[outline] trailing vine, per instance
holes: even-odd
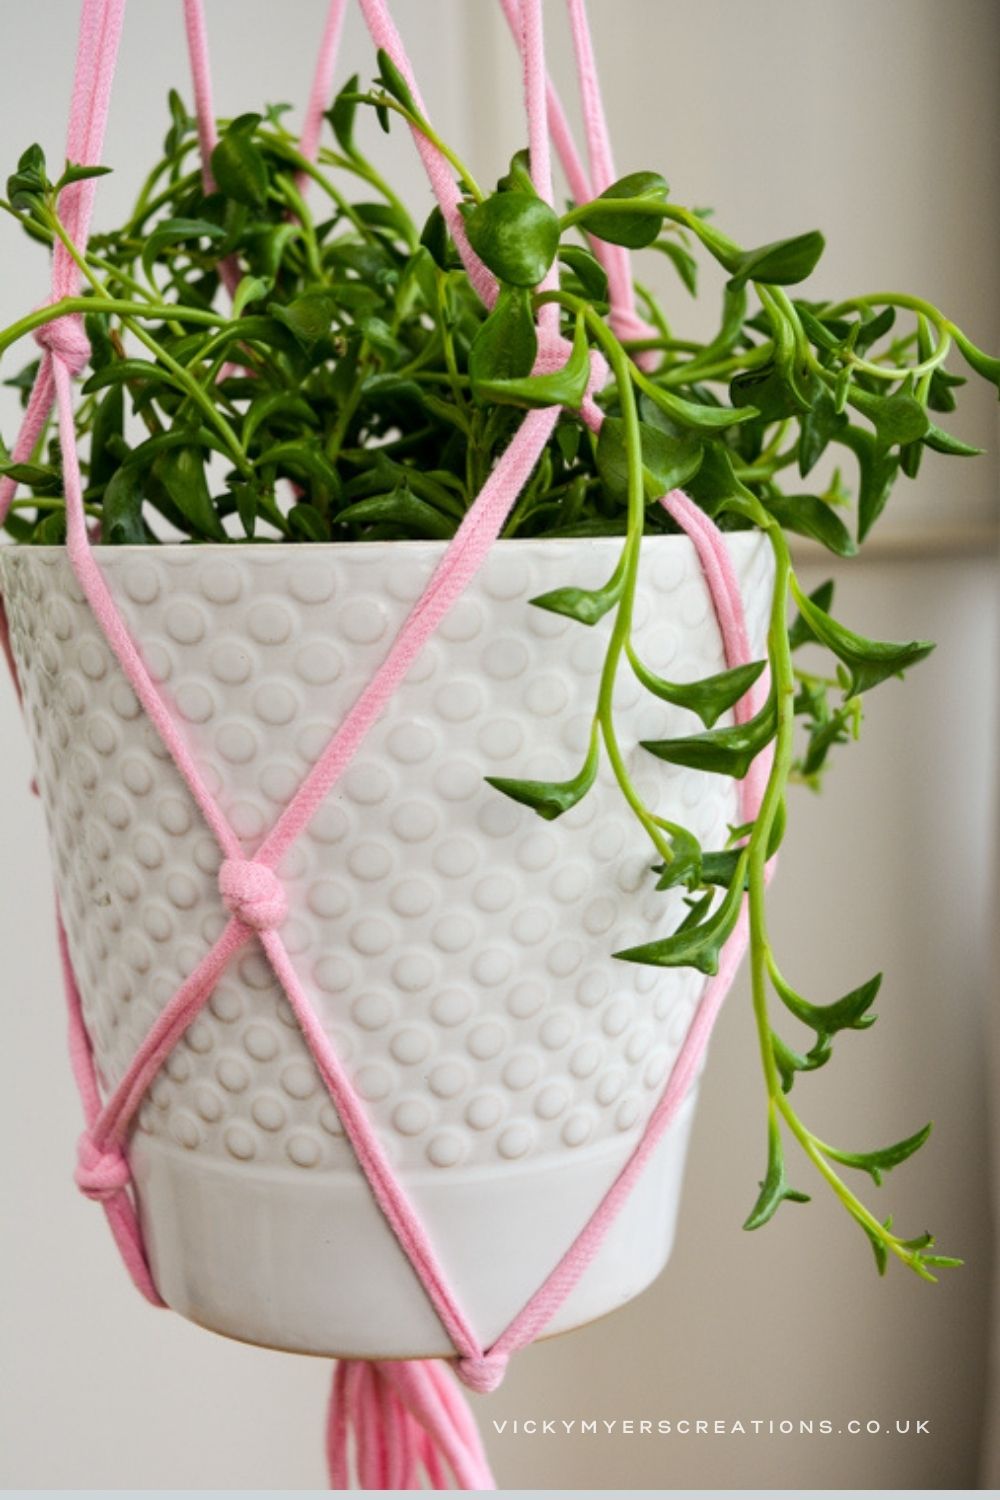
[[[82,314],[92,352],[76,423],[87,450],[85,504],[105,543],[327,541],[451,537],[526,410],[561,405],[564,414],[505,526],[505,537],[622,536],[613,574],[597,589],[567,585],[530,602],[589,627],[611,617],[584,763],[563,782],[487,777],[493,787],[552,821],[587,796],[605,759],[648,841],[656,889],[683,891],[689,912],[674,931],[615,955],[621,961],[715,973],[745,903],[749,915],[752,1000],[766,1091],[767,1167],[745,1228],[763,1226],[784,1202],[806,1199],[787,1175],[783,1143],[790,1138],[871,1241],[880,1272],[893,1257],[927,1280],[957,1259],[936,1253],[931,1235],[904,1238],[863,1204],[844,1173],[866,1173],[875,1184],[924,1144],[930,1125],[882,1150],[844,1150],[819,1139],[798,1113],[796,1079],[828,1063],[840,1032],[870,1028],[881,975],[825,1003],[802,996],[783,976],[768,935],[767,869],[782,840],[789,783],[819,788],[833,748],[859,737],[864,695],[925,659],[932,643],[871,641],[833,615],[833,583],[805,595],[792,566],[788,534],[806,535],[843,559],[852,556],[879,519],[898,476],[915,477],[926,451],[960,458],[978,452],[936,425],[965,379],[946,366],[955,349],[974,374],[1000,386],[1000,365],[929,301],[895,291],[828,301],[793,296],[825,248],[817,231],[747,250],[719,230],[705,212],[674,204],[659,173],[639,171],[560,215],[535,194],[524,151],[489,193],[425,119],[386,55],[370,91],[352,78],[328,111],[331,138],[312,163],[301,156],[279,106],[224,122],[211,165],[217,189],[206,194],[197,165],[195,123],[172,92],[168,135],[127,221],[77,250],[59,214],[60,190],[103,169],[72,165],[53,183],[37,145],[23,153],[1,206],[39,243],[65,245],[84,275],[85,292],[28,314],[0,333],[0,356],[60,314]],[[677,529],[658,498],[679,485],[724,530],[760,529],[773,549],[775,580],[765,659],[697,682],[666,682],[642,662],[631,633],[643,537]],[[651,696],[696,715],[700,732],[642,743],[655,759],[739,780],[770,746],[770,770],[758,817],[714,851],[645,802],[631,777],[612,711],[615,682],[628,671]],[[462,188],[465,234],[500,286],[493,310],[483,309],[436,209],[421,229],[356,141],[359,108],[371,108],[386,131],[397,115],[444,151]],[[718,329],[703,342],[677,336],[663,306],[638,286],[651,335],[621,342],[609,326],[607,277],[592,247],[596,240],[664,255],[692,295],[704,255],[725,273]],[[60,544],[66,536],[60,460],[50,433],[26,463],[0,449],[0,470],[22,486],[6,524],[20,544]],[[569,350],[562,369],[535,375],[538,310],[554,303]],[[604,418],[596,437],[581,420],[594,349],[605,356],[612,378],[597,398]],[[853,501],[838,466],[824,485],[798,492],[826,454],[837,453],[858,475]],[[746,723],[719,724],[768,669],[766,702]],[[231,307],[221,308],[223,267],[240,268]],[[37,366],[30,364],[9,382],[28,392]],[[789,1023],[812,1035],[808,1045],[785,1040]],[[829,665],[797,665],[802,646]],[[558,288],[537,290],[555,266]]]

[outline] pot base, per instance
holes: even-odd
[[[402,1359],[447,1357],[455,1351],[359,1173],[301,1173],[236,1171],[140,1133],[134,1139],[131,1161],[139,1193],[144,1234],[157,1287],[168,1306],[202,1327],[256,1346],[333,1358]],[[497,1338],[564,1253],[635,1147],[634,1137],[565,1161],[543,1159],[517,1169],[409,1174],[404,1184],[464,1310],[485,1348]],[[552,1336],[592,1321],[639,1295],[661,1272],[672,1247],[685,1153],[694,1105],[693,1093],[664,1136],[596,1256],[545,1331]]]

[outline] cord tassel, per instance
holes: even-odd
[[[428,1487],[433,1489],[492,1490],[496,1488],[472,1413],[453,1376],[441,1360],[384,1361],[342,1360],[335,1365],[327,1422],[327,1456],[331,1489],[352,1489],[352,1463],[357,1486],[363,1490],[413,1490]]]

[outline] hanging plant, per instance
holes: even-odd
[[[104,544],[324,542],[452,538],[526,410],[562,406],[563,413],[501,533],[508,538],[622,537],[618,563],[600,588],[566,584],[530,602],[587,628],[612,617],[585,757],[552,782],[481,772],[497,791],[553,821],[586,797],[605,762],[649,841],[649,879],[661,892],[683,891],[688,914],[653,940],[614,954],[620,962],[715,973],[747,894],[753,1003],[766,1088],[767,1168],[744,1227],[762,1227],[785,1201],[804,1202],[798,1166],[787,1172],[783,1142],[791,1138],[870,1240],[880,1272],[893,1257],[925,1279],[959,1262],[867,1207],[850,1182],[860,1174],[876,1184],[927,1141],[929,1125],[882,1149],[840,1148],[820,1139],[800,1114],[798,1077],[828,1063],[840,1033],[872,1026],[880,974],[840,998],[802,996],[782,970],[768,935],[765,882],[783,836],[789,785],[819,788],[834,749],[859,737],[866,694],[923,661],[932,643],[872,641],[837,616],[831,582],[805,595],[793,568],[788,539],[805,535],[841,558],[852,557],[876,525],[898,479],[915,477],[925,455],[964,458],[979,452],[945,430],[965,370],[996,385],[1000,366],[932,303],[904,292],[817,299],[794,291],[818,266],[825,242],[816,231],[748,250],[723,233],[708,214],[675,204],[660,174],[637,171],[560,215],[537,195],[523,151],[493,191],[486,191],[423,115],[385,52],[372,90],[351,79],[327,114],[330,134],[314,162],[301,154],[277,107],[226,122],[212,156],[209,189],[196,165],[196,125],[174,93],[165,145],[125,223],[76,246],[59,211],[63,188],[105,170],[71,164],[53,181],[37,145],[22,154],[2,205],[43,247],[62,243],[81,271],[84,289],[27,315],[0,334],[0,354],[63,314],[81,314],[90,348],[75,425],[85,452],[85,507]],[[759,528],[772,546],[776,574],[766,658],[695,682],[663,680],[642,661],[631,638],[642,538],[678,529],[659,497],[679,487],[725,532]],[[633,784],[616,731],[613,688],[629,672],[651,697],[692,712],[699,732],[643,742],[656,760],[740,780],[760,757],[772,757],[760,814],[720,848],[703,848],[690,830],[661,818]],[[486,311],[436,209],[421,228],[357,142],[359,115],[372,109],[384,129],[398,116],[443,152],[461,184],[464,234],[499,286],[492,310]],[[649,335],[620,339],[609,324],[608,276],[595,247],[650,249],[677,271],[679,296],[694,294],[705,261],[725,273],[717,329],[703,341],[681,337],[658,299],[636,284]],[[22,488],[5,521],[15,543],[52,546],[66,539],[62,467],[54,441],[43,440],[25,463],[3,454],[0,472]],[[557,307],[559,355],[539,374],[539,313]],[[603,419],[597,436],[583,420],[596,351],[611,375],[595,397]],[[759,710],[742,723],[719,725],[767,670],[767,691]],[[37,368],[29,364],[11,381],[28,392]],[[817,483],[820,459],[834,455],[838,466]]]

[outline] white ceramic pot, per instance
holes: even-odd
[[[611,952],[671,929],[681,898],[654,893],[650,851],[605,766],[586,800],[552,826],[487,786],[486,774],[565,779],[581,763],[610,621],[590,629],[528,605],[531,596],[564,584],[598,585],[612,572],[618,539],[500,542],[282,867],[291,909],[282,933],[321,1020],[341,1054],[476,1331],[488,1346],[545,1277],[587,1219],[634,1147],[682,1042],[703,984],[701,976],[615,963]],[[157,1078],[139,1114],[130,1152],[153,1275],[166,1302],[197,1322],[245,1340],[298,1351],[380,1357],[449,1354],[450,1343],[373,1202],[281,991],[254,945],[238,957]],[[216,846],[95,625],[61,548],[0,548],[0,569],[70,948],[102,1080],[113,1087],[152,1021],[223,928]],[[442,543],[98,548],[107,583],[249,855],[375,668],[441,554]],[[672,1241],[692,1100],[686,1105],[593,1263],[550,1327],[557,1332],[600,1315],[639,1293],[662,1269]],[[667,536],[646,541],[634,638],[653,671],[684,681],[725,667],[705,584],[688,539]],[[736,788],[725,779],[664,766],[637,747],[638,739],[693,731],[696,720],[650,697],[624,669],[617,694],[619,731],[638,784],[664,816],[686,823],[708,848],[720,847],[737,812]],[[756,655],[762,653],[772,574],[766,540],[748,532],[729,538]]]

